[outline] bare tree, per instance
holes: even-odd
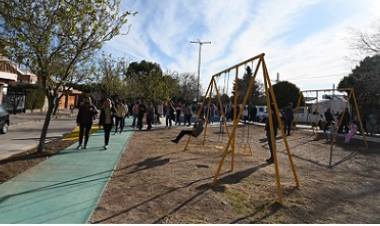
[[[376,55],[380,54],[380,25],[375,26],[372,30],[366,32],[360,31],[356,31],[354,34],[354,38],[353,47],[360,52],[371,55]]]

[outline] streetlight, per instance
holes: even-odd
[[[199,49],[198,64],[198,68],[197,75],[198,73],[197,84],[197,102],[199,101],[200,93],[200,76],[201,60],[201,55],[202,45],[205,44],[211,44],[211,42],[209,41],[203,41],[199,40],[197,41],[190,41],[190,43],[195,44],[199,44]]]

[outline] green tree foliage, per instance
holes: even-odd
[[[283,108],[289,105],[289,103],[292,103],[294,108],[296,106],[299,96],[301,95],[300,90],[296,85],[287,81],[281,81],[272,86],[274,87],[273,88],[279,108]]]
[[[238,94],[238,103],[242,103],[244,98],[244,97],[248,91],[248,87],[251,77],[252,79],[252,74],[250,73],[245,73],[243,77],[244,78],[241,78],[235,79],[233,86],[233,90],[232,103],[234,100],[234,96],[237,90]],[[265,98],[264,94],[263,85],[260,81],[256,80],[253,87],[252,91],[247,104],[252,105],[261,105],[265,104]]]
[[[177,76],[176,79],[177,85],[173,88],[177,88],[173,90],[178,92],[173,92],[173,96],[175,96],[178,100],[183,102],[186,103],[190,103],[194,101],[197,97],[197,79],[194,74],[188,73],[184,73]]]
[[[36,85],[26,90],[27,95],[26,96],[25,104],[26,108],[27,109],[31,110],[33,113],[33,110],[42,108],[45,102],[45,93],[43,89],[40,86]]]
[[[195,79],[192,74],[185,74],[177,75],[171,72],[163,73],[163,72],[159,64],[142,60],[144,61],[131,63],[125,73],[125,79],[127,86],[128,97],[131,99],[143,98],[154,103],[171,99],[189,102],[196,96],[196,86],[194,83]]]
[[[59,100],[59,92],[70,83],[81,82],[73,77],[76,66],[86,61],[93,56],[96,51],[100,49],[105,42],[120,34],[121,27],[127,22],[127,17],[131,12],[120,13],[120,0],[104,0],[70,1],[54,0],[44,1],[24,0],[22,1],[0,1],[0,44],[1,54],[5,55],[18,63],[28,64],[32,71],[37,74],[48,99],[48,109],[42,130],[38,150],[43,151],[46,135],[49,126],[52,113]]]
[[[358,102],[358,104],[365,113],[371,112],[371,110],[375,109],[380,107],[380,93],[379,89],[380,85],[380,54],[375,56],[369,57],[364,58],[352,71],[349,75],[343,78],[339,83],[338,88],[354,88]]]

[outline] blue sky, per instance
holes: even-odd
[[[129,33],[116,38],[105,45],[104,51],[111,53],[115,56],[124,57],[132,61],[138,61],[145,59],[159,63],[163,69],[181,72],[196,72],[197,66],[198,47],[188,41],[200,39],[213,42],[203,48],[202,57],[201,81],[204,86],[209,82],[211,75],[223,69],[262,52],[266,53],[266,59],[271,77],[274,79],[279,71],[281,80],[288,80],[296,84],[303,89],[330,88],[352,69],[361,57],[351,48],[353,31],[365,31],[373,27],[376,22],[380,22],[380,1],[375,0],[242,0],[124,0],[121,7],[125,10],[138,11],[137,15],[129,19],[130,26],[125,26],[124,31],[129,29]]]

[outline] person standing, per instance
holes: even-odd
[[[249,119],[249,111],[248,106],[244,106],[243,115],[244,124],[246,124]]]
[[[179,125],[180,127],[181,123],[180,118],[181,114],[181,110],[182,106],[180,102],[178,102],[175,109],[176,109],[176,116],[175,125]]]
[[[326,133],[327,129],[331,124],[334,120],[334,118],[331,112],[331,110],[329,107],[324,114],[326,122],[326,124],[324,128],[324,133]]]
[[[191,121],[192,115],[191,109],[189,105],[184,105],[183,112],[185,121],[184,122],[185,125],[187,122],[187,126],[190,126],[191,125]]]
[[[146,116],[147,130],[151,130],[152,129],[152,125],[154,118],[154,111],[155,113],[154,107],[152,103],[150,103],[147,105],[146,112]]]
[[[164,115],[163,104],[161,103],[159,104],[155,107],[156,111],[156,120],[157,124],[161,124],[161,120],[160,120],[163,115]]]
[[[132,110],[132,115],[133,119],[132,126],[134,129],[136,126],[136,122],[138,117],[139,111],[139,103],[138,101],[133,105]]]
[[[115,116],[115,134],[117,134],[119,127],[120,129],[120,134],[121,134],[124,128],[124,121],[127,111],[126,113],[126,109],[124,105],[121,101],[118,100],[116,103],[115,110],[116,111]]]
[[[143,122],[144,116],[146,112],[146,107],[143,101],[144,100],[141,100],[139,105],[138,106],[138,111],[137,126],[139,130],[142,130],[143,126]]]
[[[84,143],[83,149],[86,149],[89,138],[90,131],[93,123],[93,119],[94,119],[97,113],[97,111],[94,105],[93,105],[90,97],[85,97],[82,104],[80,105],[76,120],[77,124],[79,127],[79,143],[77,148],[78,150],[82,149],[83,137],[85,138]]]
[[[171,128],[172,126],[172,120],[174,116],[174,110],[172,106],[171,107],[170,102],[167,102],[166,104],[165,102],[164,111],[166,123],[166,128]]]
[[[274,162],[273,153],[273,148],[271,138],[271,133],[270,122],[269,118],[267,118],[265,126],[266,136],[270,152],[270,159],[269,157],[266,161],[269,163],[273,163]],[[272,106],[272,116],[273,129],[274,137],[273,144],[275,145],[278,127],[278,121],[276,115],[274,111],[274,107]]]
[[[291,133],[291,131],[292,123],[294,118],[293,107],[292,109],[293,105],[292,103],[289,103],[289,106],[285,109],[284,113],[285,129],[285,134],[286,132],[289,137]]]
[[[249,121],[250,121],[254,122],[256,118],[257,113],[257,109],[255,105],[250,105],[249,116]]]
[[[115,110],[112,104],[112,101],[108,98],[107,98],[104,103],[101,112],[99,121],[99,125],[102,125],[104,130],[104,150],[107,150],[108,148],[109,141],[110,137],[110,135],[113,125],[114,122],[113,122],[115,114]]]
[[[368,133],[371,137],[372,136],[375,134],[377,128],[378,120],[377,116],[373,113],[371,113],[370,115],[369,113],[367,120],[367,125]]]
[[[348,108],[345,108],[345,111],[340,114],[338,118],[342,120],[340,126],[339,124],[338,133],[343,133],[347,134],[349,131],[349,127],[351,119],[350,118],[350,114]]]

